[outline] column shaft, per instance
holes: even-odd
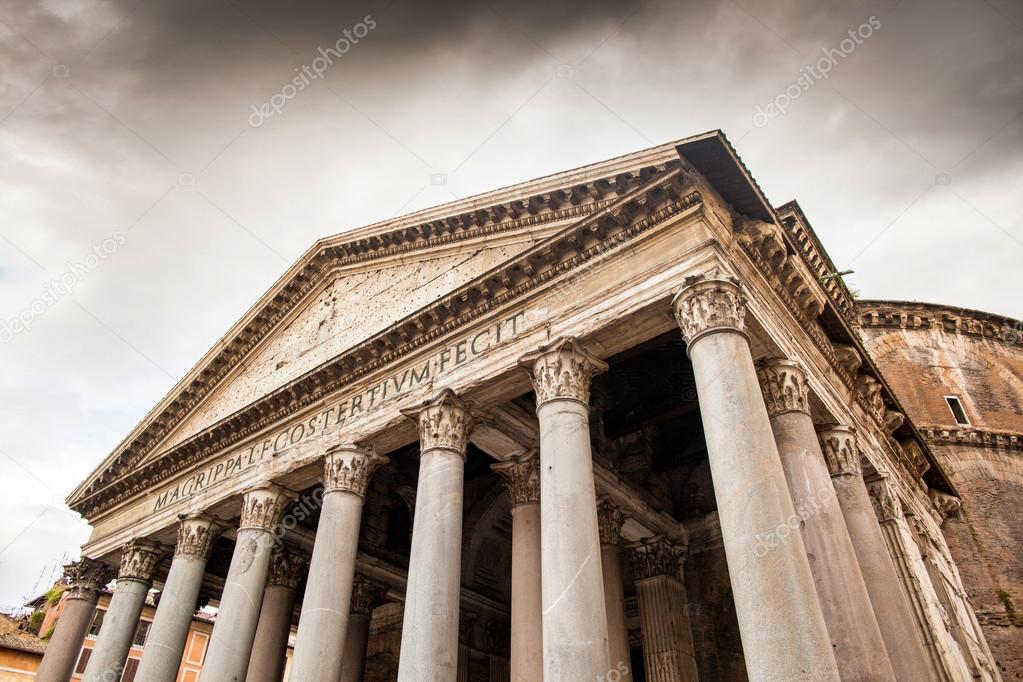
[[[957,651],[958,646],[946,627],[943,614],[918,548],[903,515],[902,503],[884,475],[871,482],[868,488],[880,526],[905,594],[917,612],[919,621],[926,630],[927,648],[937,679],[944,680],[970,679],[972,674]]]
[[[208,682],[239,681],[246,677],[251,650],[258,624],[273,546],[277,540],[273,534],[280,520],[286,498],[282,490],[275,486],[254,489],[244,495],[240,528],[237,532],[235,547],[222,595],[215,625],[201,674],[201,680]]]
[[[246,682],[280,682],[285,666],[288,641],[290,635],[296,595],[295,589],[287,585],[268,585],[265,589],[257,627],[250,656],[246,678]]]
[[[618,670],[621,680],[631,680],[630,653],[625,613],[623,578],[621,569],[620,532],[625,517],[609,498],[603,498],[597,503],[598,524],[601,547],[601,558],[609,648],[609,669]]]
[[[370,614],[350,613],[341,659],[342,664],[341,669],[340,682],[363,682],[371,616]]]
[[[541,554],[540,508],[538,503],[516,505],[512,511],[513,520],[512,539],[513,546],[512,571],[511,658],[510,662],[512,682],[528,682],[543,679],[542,636]]]
[[[820,438],[827,450],[851,449],[855,456],[848,466],[833,469],[833,482],[837,497],[861,572],[889,657],[898,680],[920,680],[933,679],[935,672],[925,648],[925,644],[908,600],[902,589],[861,474],[854,433],[850,427],[834,425],[820,428]]]
[[[402,634],[398,682],[453,682],[457,674],[464,461],[472,421],[467,407],[449,390],[418,409],[406,412],[420,426],[421,454]]]
[[[127,545],[122,555],[121,568],[97,641],[83,676],[84,682],[106,682],[111,679],[119,679],[124,667],[152,581],[153,575],[161,557],[159,547],[153,543],[136,541]]]
[[[208,557],[218,532],[212,518],[199,514],[183,516],[180,521],[174,558],[160,597],[160,601],[145,646],[142,659],[135,678],[139,682],[174,682],[177,677],[189,630],[196,607]]]
[[[62,611],[36,674],[37,682],[66,682],[72,675],[79,656],[83,641],[93,619],[100,590],[107,581],[107,568],[102,564],[84,558],[65,567],[65,575],[70,584]]]
[[[349,619],[342,652],[340,682],[362,682],[366,663],[366,657],[369,633],[373,610],[385,600],[387,589],[386,585],[381,584],[356,573],[354,578]]]
[[[744,331],[745,304],[737,283],[729,278],[690,277],[674,302],[676,316],[687,342],[695,376],[708,455],[745,658],[751,680],[837,680],[838,673],[803,543],[798,534],[761,557],[758,553],[758,538],[786,527],[795,514]]]
[[[590,378],[606,368],[606,364],[586,352],[575,339],[564,338],[519,361],[530,369],[536,395],[540,437],[540,481],[544,680],[604,680],[609,672],[608,637],[589,430],[588,404]]]
[[[644,664],[646,679],[650,682],[695,682],[698,678],[686,590],[681,578],[684,551],[661,536],[655,536],[632,546],[631,558],[642,625]]]
[[[799,529],[805,547],[842,682],[895,681],[894,675],[832,483],[828,466],[809,411],[808,400],[809,390],[804,372],[797,363],[784,359],[771,359],[760,363],[758,372],[782,466],[796,513],[791,530]],[[772,551],[772,542],[762,545],[764,553]]]
[[[637,583],[636,587],[642,624],[645,671],[648,682],[695,682],[698,678],[690,626],[687,610],[687,596],[681,582],[668,576],[659,576]]]
[[[505,479],[512,504],[512,536],[510,668],[510,679],[514,682],[531,682],[542,679],[543,673],[542,639],[541,540],[538,457],[534,451],[491,467]]]
[[[388,460],[353,445],[341,445],[328,452],[324,464],[324,495],[303,602],[291,672],[294,679],[321,679],[337,680],[341,674],[343,646],[349,617],[364,496],[372,473]]]

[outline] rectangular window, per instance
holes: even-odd
[[[90,628],[88,634],[93,637],[98,637],[103,621],[105,613],[105,610],[97,610]]]
[[[960,399],[956,396],[945,396],[946,401],[957,423],[961,425],[969,426],[970,422],[961,403]]]
[[[125,662],[124,670],[121,679],[122,682],[134,682],[135,677],[139,664],[139,659],[132,658],[128,658]]]
[[[142,647],[144,646],[151,626],[151,622],[142,620],[138,624],[133,641],[133,646]]]
[[[91,654],[91,649],[87,648],[83,648],[80,654],[80,656],[75,669],[75,674],[83,675]]]

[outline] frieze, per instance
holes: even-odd
[[[377,454],[370,449],[362,448],[349,444],[343,444],[332,447],[326,454],[324,461],[324,492],[347,492],[364,497],[373,473],[390,460],[386,457]]]
[[[539,456],[535,449],[523,455],[511,458],[507,461],[492,464],[490,468],[502,477],[505,483],[510,497],[514,505],[538,503],[540,496],[539,467]]]
[[[475,359],[491,347],[512,340],[525,330],[525,313],[520,312],[466,336],[444,348],[422,362],[395,372],[358,393],[342,397],[308,418],[279,428],[269,435],[247,447],[224,456],[175,485],[162,490],[155,495],[154,512],[208,489],[303,444],[337,430],[357,419],[399,399],[429,385],[432,380]]]
[[[592,377],[607,370],[608,365],[588,352],[578,340],[573,337],[562,337],[552,343],[524,356],[518,362],[529,373],[535,392],[537,408],[550,401],[558,399],[573,400],[588,405]]]
[[[179,514],[179,524],[174,556],[190,556],[204,559],[208,559],[214,543],[220,532],[219,528],[214,518],[202,513]]]
[[[675,215],[703,204],[700,192],[682,193],[683,183],[689,181],[680,168],[672,168],[646,182],[630,193],[618,198],[605,210],[584,218],[561,233],[529,249],[500,268],[457,289],[406,320],[378,334],[299,379],[267,395],[255,403],[169,450],[157,460],[130,473],[125,465],[115,478],[98,477],[88,488],[68,500],[73,509],[84,514],[98,514],[206,458],[210,449],[221,449],[258,432],[290,414],[321,401],[327,395],[391,363],[459,327],[630,240]],[[639,199],[644,199],[635,212],[621,210]],[[576,234],[582,231],[595,238],[580,242]]]
[[[633,195],[650,184],[651,176],[681,174],[679,161],[665,165],[646,167],[637,172],[626,172],[522,200],[508,202],[393,230],[357,240],[325,246],[243,327],[236,328],[230,341],[216,354],[204,359],[177,388],[177,394],[161,413],[136,433],[108,467],[126,471],[140,463],[188,413],[192,411],[262,339],[323,281],[352,265],[378,258],[392,257],[424,250],[457,241],[474,239],[544,224],[591,216]],[[89,495],[99,490],[108,480],[101,476],[84,493]]]
[[[768,412],[771,417],[790,412],[801,412],[809,415],[809,388],[806,375],[798,362],[782,358],[770,358],[759,361],[757,365],[757,374]]]

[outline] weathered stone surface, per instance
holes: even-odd
[[[961,495],[961,509],[947,515],[941,528],[1003,677],[1010,671],[1023,669],[1023,586],[1023,507],[1017,502],[1023,495],[1023,339],[1021,322],[980,312],[905,302],[865,301],[858,308],[861,331],[870,355],[878,363],[906,409],[908,417],[921,427],[925,440]],[[957,424],[944,396],[958,396],[971,425]]]

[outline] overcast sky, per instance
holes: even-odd
[[[725,131],[775,206],[797,197],[838,267],[856,270],[847,281],[865,297],[922,299],[1023,317],[1023,5],[1011,0],[903,0],[899,2],[681,2],[677,0],[582,3],[307,2],[5,0],[0,12],[0,607],[18,604],[87,538],[87,527],[62,504],[65,497],[220,336],[315,239],[424,207],[717,128]],[[317,48],[336,48],[340,38],[344,52],[326,64]]]

